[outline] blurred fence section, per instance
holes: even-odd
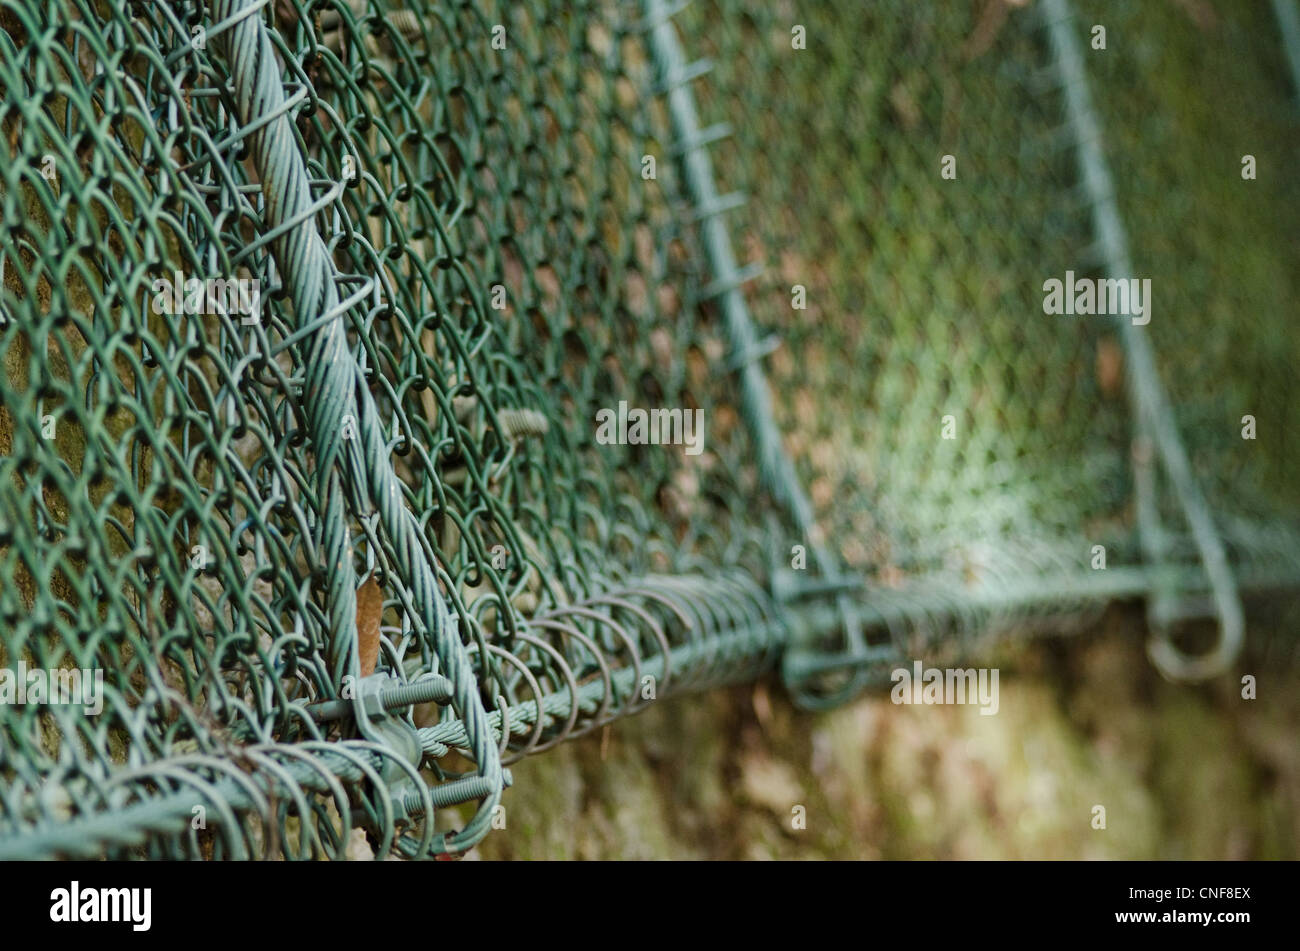
[[[785,675],[811,701],[839,698],[894,668],[899,658],[1023,631],[1075,630],[1115,597],[1149,596],[1153,656],[1169,675],[1190,678],[1223,670],[1239,645],[1239,598],[1294,585],[1297,575],[1296,387],[1290,380],[1300,345],[1285,326],[1295,314],[1296,217],[1265,208],[1294,208],[1298,194],[1287,169],[1300,139],[1287,99],[1284,48],[1268,10],[1236,11],[1205,23],[1177,8],[1123,12],[1107,5],[987,3],[956,10],[937,4],[873,4],[861,9],[720,2],[691,4],[677,20],[715,71],[696,87],[702,121],[732,120],[735,134],[712,148],[722,190],[745,187],[750,199],[731,214],[733,240],[766,269],[747,297],[755,321],[784,340],[768,361],[779,421],[831,546],[871,580],[859,597],[862,637],[838,625],[786,652]],[[1150,313],[1132,318],[1045,312],[1048,280],[1075,287],[1109,278],[1150,278]],[[1132,59],[1160,55],[1163,37],[1192,33],[1214,68],[1166,60],[1171,79],[1158,90],[1137,86]],[[1246,152],[1271,171],[1253,181],[1241,177]]]

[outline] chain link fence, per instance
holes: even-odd
[[[1088,100],[1085,88],[1123,85],[1123,57],[1081,59],[1088,32],[1062,5],[992,3],[961,13],[930,5],[565,2],[0,0],[0,214],[0,668],[46,691],[0,704],[0,857],[343,857],[356,831],[378,855],[460,855],[490,831],[514,762],[679,692],[780,671],[804,705],[837,704],[910,657],[967,656],[996,635],[1082,629],[1113,598],[1148,598],[1158,665],[1189,678],[1225,668],[1238,597],[1300,580],[1290,314],[1294,218],[1264,227],[1297,187],[1262,174],[1238,204],[1193,147],[1236,105],[1262,169],[1284,161],[1297,143],[1282,54],[1267,70],[1225,55],[1225,87],[1242,97],[1161,126],[1160,90]],[[1117,332],[1113,320],[1043,314],[1043,281],[1116,269],[1106,213],[1127,225],[1134,275],[1152,277],[1152,323]],[[1179,222],[1192,213],[1221,217],[1231,240],[1206,248]],[[1128,131],[1152,115],[1169,167],[1144,160],[1152,136]],[[473,813],[453,830],[436,816],[465,802]],[[1215,171],[1241,182],[1235,143]],[[1210,647],[1195,640],[1207,618],[1222,629]],[[1107,10],[1112,36],[1138,27]],[[1162,175],[1196,183],[1163,195]]]

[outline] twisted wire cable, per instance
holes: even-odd
[[[340,681],[345,662],[355,677],[360,674],[355,635],[357,577],[353,567],[339,470],[344,452],[345,417],[356,421],[361,439],[359,454],[369,493],[394,544],[399,564],[454,691],[454,702],[466,725],[473,757],[489,790],[475,816],[446,847],[457,850],[470,847],[489,831],[492,811],[501,796],[502,778],[498,752],[488,733],[486,717],[466,651],[449,617],[415,519],[407,508],[388,457],[386,443],[375,405],[349,352],[330,258],[312,220],[320,208],[313,203],[307,172],[294,136],[274,51],[259,13],[267,0],[213,0],[214,23],[210,32],[226,49],[240,120],[246,125],[250,151],[262,179],[269,225],[285,229],[273,246],[301,324],[314,327],[302,360],[307,372],[304,396],[317,458],[317,477],[322,499],[323,555],[332,631],[331,666]],[[358,720],[365,721],[358,694]]]

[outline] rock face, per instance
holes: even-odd
[[[1037,644],[1003,665],[999,714],[981,717],[976,706],[896,706],[883,691],[828,714],[810,715],[790,707],[777,683],[664,701],[642,715],[514,766],[515,785],[504,798],[506,827],[491,834],[474,853],[484,858],[604,859],[937,858],[1295,859],[1300,854],[1300,753],[1293,735],[1300,716],[1300,672],[1247,657],[1237,674],[1205,687],[1180,687],[1163,682],[1146,662],[1136,621],[1111,618],[1107,631],[1062,645]],[[1240,676],[1256,674],[1259,699],[1241,699]]]

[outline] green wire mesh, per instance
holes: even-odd
[[[1212,69],[1185,63],[1164,90],[1136,90],[1123,64],[1158,52],[1161,31],[1194,28],[1185,13],[1090,4],[1073,17],[1065,4],[987,4],[952,10],[940,4],[766,5],[701,0],[676,18],[716,71],[696,88],[705,122],[731,118],[735,134],[712,148],[722,189],[744,187],[750,200],[731,215],[737,242],[768,267],[748,295],[756,322],[784,337],[769,363],[777,416],[831,545],[874,585],[862,601],[863,631],[831,626],[786,654],[786,675],[816,697],[840,699],[912,655],[1012,632],[1076,628],[1113,597],[1162,589],[1152,624],[1197,637],[1184,623],[1217,617],[1200,548],[1162,448],[1133,430],[1153,398],[1192,462],[1185,489],[1230,556],[1234,584],[1249,592],[1294,582],[1298,547],[1294,367],[1295,218],[1264,232],[1269,208],[1294,208],[1296,185],[1285,173],[1243,182],[1242,152],[1279,171],[1300,144],[1280,49],[1265,67],[1244,52],[1277,29],[1264,9],[1225,25]],[[1069,271],[1081,278],[1150,276],[1154,318],[1144,329],[1157,365],[1143,369],[1115,318],[1044,315],[1043,282]],[[1109,275],[1116,251],[1097,209],[1117,195],[1117,218],[1130,229],[1131,265]],[[1191,247],[1186,214],[1233,222],[1230,241]],[[1269,436],[1244,441],[1242,416],[1271,420]],[[1088,186],[1092,159],[1111,163],[1103,195]],[[1205,171],[1206,141],[1220,141],[1225,127],[1237,133]],[[1175,93],[1190,84],[1205,91],[1188,97],[1199,113],[1179,115]],[[1091,25],[1107,25],[1111,50],[1091,52]],[[1062,33],[1085,70],[1074,75],[1063,64]],[[1107,571],[1093,570],[1097,544],[1105,547]],[[1080,89],[1096,115],[1078,116]],[[942,176],[947,155],[956,179]]]
[[[0,704],[0,857],[339,857],[360,829],[378,856],[460,854],[488,832],[513,762],[683,690],[752,678],[776,666],[807,706],[838,703],[900,661],[930,649],[965,654],[986,636],[1084,626],[1112,598],[1144,596],[1190,617],[1215,617],[1202,555],[1158,463],[1133,465],[1134,408],[1123,385],[1126,352],[1101,321],[1043,316],[1042,280],[1101,266],[1060,54],[1043,17],[1016,10],[999,22],[916,3],[783,5],[560,2],[0,0],[0,362],[0,668],[103,671],[103,712],[47,703]],[[1214,251],[1178,245],[1180,204],[1142,198],[1132,219],[1136,267],[1157,285],[1151,340],[1181,434],[1243,592],[1300,579],[1293,438],[1295,340],[1284,333],[1293,269],[1239,270],[1212,291],[1174,269]],[[595,415],[623,404],[703,414],[703,450],[599,441]],[[1229,58],[1265,156],[1293,155],[1297,126],[1282,114],[1287,89]],[[188,312],[166,289],[190,279],[257,283],[259,307],[220,290]],[[361,618],[371,580],[383,596],[377,659]],[[1234,420],[1248,412],[1275,431],[1243,451]],[[1257,212],[1295,200],[1291,184],[1252,194]],[[1272,261],[1241,216],[1241,260]],[[1139,530],[1138,497],[1154,499],[1158,534]],[[1106,130],[1132,119],[1098,99]],[[1130,182],[1125,139],[1107,156]],[[1092,545],[1107,545],[1108,570],[1091,570]],[[958,181],[938,177],[946,153],[957,155]],[[807,288],[807,309],[791,307],[793,284]],[[796,22],[816,50],[791,48]]]
[[[3,826],[13,854],[241,855],[269,850],[340,854],[354,823],[411,855],[467,848],[483,834],[504,780],[499,764],[581,733],[676,689],[753,676],[775,661],[784,630],[768,595],[750,579],[765,564],[746,436],[718,363],[726,349],[717,329],[693,318],[702,280],[668,192],[641,178],[643,154],[665,151],[652,134],[651,66],[627,17],[608,7],[243,4],[23,5],[3,6],[4,130],[13,158],[4,169],[4,417],[3,664],[105,670],[105,712],[37,705],[4,707]],[[620,402],[701,409],[710,423],[706,453],[596,444],[593,413]],[[154,313],[155,280],[193,276],[259,280],[262,316]],[[385,597],[380,668],[391,679],[363,689],[355,646],[356,589],[372,570]],[[433,830],[433,806],[482,798],[476,817],[454,838]],[[203,829],[190,828],[195,805],[221,815]],[[436,571],[436,604],[411,578]],[[384,470],[401,495],[392,517]],[[320,464],[321,443],[332,442],[333,465]]]

